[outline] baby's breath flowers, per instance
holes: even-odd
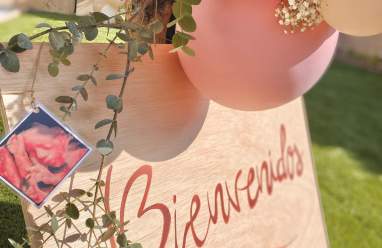
[[[284,34],[292,34],[298,31],[303,32],[308,29],[312,29],[316,26],[322,22],[322,17],[319,10],[320,6],[320,0],[281,0],[278,6],[275,11],[275,16],[279,19],[279,24],[284,27]]]

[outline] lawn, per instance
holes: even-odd
[[[375,74],[350,66],[335,62],[320,82],[306,97],[306,101],[313,144],[313,150],[317,168],[320,187],[330,241],[333,248],[351,248],[382,247],[382,119],[382,76]],[[6,241],[7,237],[19,238],[25,231],[19,203],[16,197],[3,187],[0,188],[0,247],[7,247]],[[0,41],[6,40],[13,34],[19,32],[32,33],[32,27],[39,22],[48,22],[52,24],[59,24],[57,20],[45,19],[50,16],[24,15],[10,22],[0,24]],[[98,42],[104,40],[104,32],[98,39]]]

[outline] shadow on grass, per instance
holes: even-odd
[[[0,216],[1,214],[0,223],[0,247],[3,248],[12,247],[8,241],[8,237],[16,241],[21,242],[23,237],[26,237],[26,232],[25,223],[23,218],[22,211],[19,201],[13,203],[11,202],[6,202],[2,201],[0,204]],[[1,192],[6,191],[1,186]]]
[[[310,92],[306,96],[306,102],[311,133],[313,142],[320,145],[341,147],[351,152],[361,161],[364,167],[374,173],[382,174],[382,75],[374,74],[355,67],[337,62],[335,62],[319,84]]]

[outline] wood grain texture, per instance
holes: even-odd
[[[196,247],[197,240],[206,236],[202,247],[269,247],[273,248],[290,247],[328,247],[325,228],[321,212],[319,196],[310,149],[310,144],[302,98],[278,108],[260,112],[250,112],[238,111],[221,106],[203,97],[190,83],[183,72],[176,55],[168,53],[170,46],[158,44],[154,50],[156,59],[134,64],[135,71],[129,80],[124,108],[119,121],[119,134],[115,144],[116,150],[108,160],[108,166],[105,171],[111,168],[110,201],[111,209],[116,210],[119,219],[121,212],[131,222],[127,227],[128,239],[139,241],[146,247],[158,247],[162,237],[163,220],[168,221],[169,231],[164,247]],[[106,130],[94,130],[94,125],[97,120],[110,117],[112,113],[105,108],[104,98],[111,93],[117,93],[120,82],[103,80],[108,73],[123,71],[123,57],[113,50],[111,56],[101,65],[101,69],[96,76],[100,86],[89,88],[89,99],[87,103],[80,102],[79,109],[67,123],[91,144],[105,136]],[[58,105],[53,99],[58,95],[69,94],[78,74],[90,71],[91,62],[96,60],[99,52],[104,48],[104,44],[80,45],[72,57],[72,67],[62,68],[59,78],[50,78],[45,67],[50,63],[47,47],[43,50],[36,88],[36,97],[54,113],[59,114]],[[9,127],[14,126],[24,113],[28,100],[32,66],[37,48],[22,57],[22,73],[10,74],[0,70],[0,81]],[[292,179],[273,180],[272,192],[268,192],[265,181],[259,184],[263,163],[276,172],[279,159],[298,168],[298,156],[288,156],[296,148],[301,156],[303,171]],[[147,197],[146,206],[157,203],[163,205],[168,211],[170,218],[163,218],[163,213],[158,210],[149,211],[138,218],[139,210],[147,184],[147,178],[143,176],[134,181],[130,177],[139,171],[152,172],[152,179]],[[95,178],[99,157],[96,153],[82,165],[75,177],[75,187],[87,187],[91,185],[90,178]],[[213,213],[215,204],[214,193],[222,185],[223,204],[226,210],[230,206],[228,221],[224,222],[220,199],[216,204],[218,211],[216,223],[211,218],[208,202]],[[26,222],[31,223],[42,211],[23,203]],[[121,202],[128,180],[133,184],[126,200],[125,208],[121,208]],[[227,189],[240,206],[240,210],[235,209],[233,204],[228,201]],[[200,199],[200,209],[194,220],[190,222],[190,215],[195,214],[196,198]],[[259,196],[253,207],[248,200],[248,192],[253,196],[259,191]],[[251,169],[256,173],[252,185],[248,183]],[[84,243],[79,242],[72,247],[85,247]],[[68,189],[68,181],[58,191]],[[285,138],[282,131],[285,126]],[[243,190],[247,184],[249,190]],[[46,247],[53,247],[48,243]]]

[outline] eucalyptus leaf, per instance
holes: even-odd
[[[59,68],[57,63],[53,62],[49,64],[48,67],[48,71],[50,76],[54,77],[58,76],[59,72]]]
[[[173,13],[176,18],[180,18],[186,15],[191,15],[192,13],[192,6],[188,4],[186,4],[182,1],[177,1],[173,4],[172,9]]]
[[[82,87],[79,91],[79,92],[85,102],[86,101],[88,100],[88,93],[85,87]]]
[[[117,112],[121,112],[123,107],[122,99],[117,96],[113,95],[108,95],[106,99],[107,107],[108,108],[113,110]]]
[[[46,28],[51,29],[52,27],[50,24],[46,23],[40,23],[36,25],[36,28]]]
[[[61,60],[60,60],[62,64],[64,64],[66,66],[70,66],[71,64],[70,60],[69,60],[66,58],[61,58]]]
[[[164,30],[164,26],[163,23],[159,20],[156,20],[150,24],[149,27],[151,31],[155,33],[159,33],[162,32],[163,28]]]
[[[85,36],[88,41],[91,41],[96,39],[98,35],[98,29],[95,27],[91,28],[87,28],[85,31]]]
[[[77,78],[77,80],[82,81],[88,81],[90,79],[90,75],[86,74],[81,74],[83,75],[79,75]]]
[[[180,26],[184,31],[189,32],[194,32],[196,29],[196,23],[194,19],[191,15],[185,15],[178,22]]]
[[[121,74],[109,74],[106,78],[106,80],[114,80],[121,79],[125,77],[125,75]]]
[[[184,53],[190,56],[195,56],[195,51],[191,48],[187,46],[184,46],[181,48]]]
[[[17,36],[17,43],[19,47],[24,49],[28,50],[33,48],[33,46],[28,36],[22,33],[18,35]]]
[[[73,234],[69,236],[67,236],[64,240],[65,243],[71,243],[75,242],[80,239],[81,235],[82,234],[77,233],[75,234]]]
[[[91,218],[87,218],[89,219],[86,219],[85,223],[88,228],[93,229],[95,225],[95,223],[93,219]]]
[[[143,55],[147,53],[149,51],[149,47],[148,43],[144,42],[140,42],[142,43],[139,43],[138,48],[138,52]]]
[[[70,33],[72,33],[72,34],[76,39],[80,40],[82,37],[82,35],[78,28],[79,27],[75,24],[77,23],[71,22],[67,22],[65,23]]]
[[[126,33],[118,32],[116,35],[118,38],[124,41],[129,41],[131,39]]]
[[[172,43],[175,48],[184,46],[188,44],[189,40],[185,36],[178,32],[172,37]]]
[[[120,244],[120,247],[126,247],[128,243],[127,240],[126,234],[124,233],[119,233],[117,237],[117,242],[119,246]]]
[[[65,44],[65,39],[63,35],[59,32],[55,31],[53,31],[49,33],[49,41],[52,48],[57,51],[63,48],[64,48]]]
[[[86,191],[82,189],[74,189],[70,190],[68,195],[71,197],[76,197],[74,198],[80,197],[86,194]]]
[[[55,99],[56,101],[56,102],[60,103],[69,104],[70,104],[74,102],[74,99],[72,97],[68,96],[60,96]]]
[[[60,193],[56,195],[53,197],[52,196],[52,201],[57,202],[61,202],[65,200],[66,198],[67,200],[68,194],[67,192],[60,192]]]
[[[101,23],[109,20],[111,18],[105,14],[101,12],[94,12],[90,14],[94,17],[94,18],[97,23]]]
[[[67,203],[66,206],[65,211],[68,216],[73,219],[78,219],[79,217],[79,211],[76,205],[72,203]]]
[[[186,40],[196,40],[194,39],[196,38],[191,35],[183,32],[177,31],[176,34],[177,35]]]
[[[77,85],[73,87],[72,88],[73,91],[78,91],[82,89],[83,88],[85,87],[82,85]]]
[[[169,53],[175,53],[182,50],[183,46],[178,46],[180,47],[177,47],[169,51]]]
[[[73,54],[74,50],[74,48],[73,44],[68,41],[68,42],[65,43],[65,45],[60,51],[62,55],[63,56],[67,57],[68,56],[72,54]]]
[[[97,149],[101,154],[105,156],[110,154],[113,150],[114,146],[112,142],[110,140],[102,139],[103,140],[99,140],[96,145]]]
[[[19,72],[20,68],[20,65],[19,60],[15,52],[12,51],[8,49],[4,50],[0,55],[0,62],[4,69],[10,72]]]
[[[8,49],[18,53],[24,52],[25,50],[32,49],[32,44],[28,36],[22,33],[15,35],[9,40],[8,45]]]
[[[111,225],[115,222],[116,218],[116,213],[117,212],[113,211],[112,212],[104,214],[103,216],[102,214],[102,219],[103,227],[107,227]]]
[[[97,23],[94,17],[92,16],[81,16],[83,17],[79,18],[78,22],[80,26],[81,30],[83,30],[85,37],[88,41],[91,41],[95,39],[98,35],[98,30],[96,26]]]
[[[128,49],[128,56],[130,60],[132,60],[137,57],[138,53],[138,42],[136,40],[132,40],[127,44],[129,44]]]
[[[100,128],[113,122],[113,120],[109,119],[104,119],[96,123],[95,128],[96,129]]]

